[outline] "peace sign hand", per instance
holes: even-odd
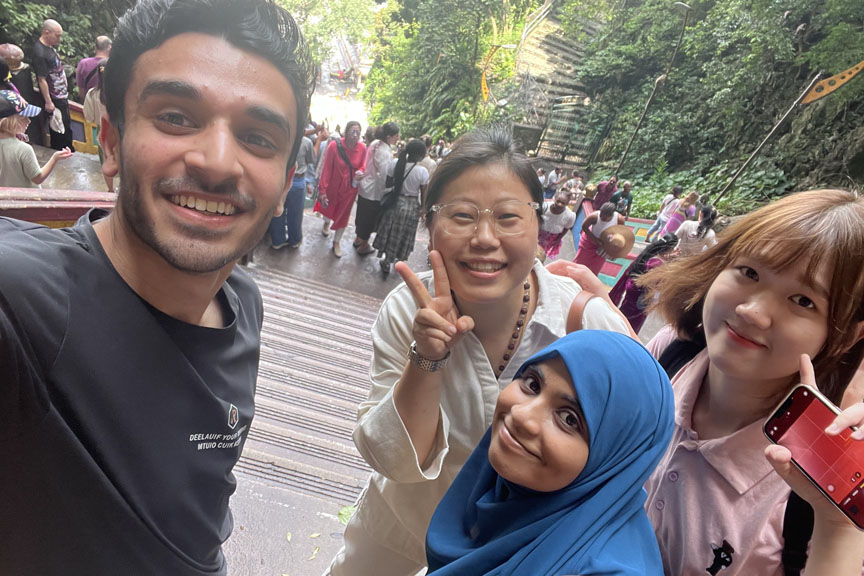
[[[443,359],[459,339],[474,328],[474,320],[467,316],[461,316],[452,297],[446,268],[439,252],[432,250],[429,255],[432,267],[436,297],[433,298],[422,283],[405,262],[395,263],[395,269],[405,282],[419,308],[414,320],[412,331],[416,345],[417,354],[432,361]]]

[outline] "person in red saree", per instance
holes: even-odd
[[[334,239],[332,251],[335,256],[341,258],[343,254],[340,243],[358,192],[357,185],[362,177],[365,167],[366,145],[360,142],[361,128],[358,121],[350,121],[346,126],[344,138],[330,142],[325,152],[324,164],[319,182],[319,197],[314,210],[321,213],[324,218],[322,234],[329,237],[331,228],[334,232]]]

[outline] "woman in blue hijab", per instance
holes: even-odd
[[[426,541],[429,575],[511,575],[515,576],[615,574],[662,575],[663,569],[654,533],[643,508],[646,495],[642,486],[666,450],[673,428],[673,392],[666,374],[646,349],[630,338],[613,332],[580,330],[563,337],[528,360],[500,395],[491,426],[440,503],[430,523]]]

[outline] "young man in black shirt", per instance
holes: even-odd
[[[192,576],[227,574],[221,546],[233,530],[228,501],[236,486],[232,470],[241,453],[254,412],[262,307],[257,287],[234,263],[257,243],[285,202],[314,82],[308,52],[291,16],[269,0],[142,0],[119,21],[105,79],[108,116],[100,131],[105,173],[122,179],[115,210],[108,216],[91,211],[73,228],[54,230],[0,217],[0,560],[2,574],[118,574]],[[232,78],[228,92],[223,78]]]

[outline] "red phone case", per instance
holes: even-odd
[[[770,441],[788,448],[792,453],[793,462],[829,500],[833,502],[860,530],[864,530],[864,442],[850,438],[852,429],[848,428],[836,436],[829,436],[824,431],[840,411],[817,390],[805,385],[799,385],[794,388],[767,420],[764,426],[764,432]]]

